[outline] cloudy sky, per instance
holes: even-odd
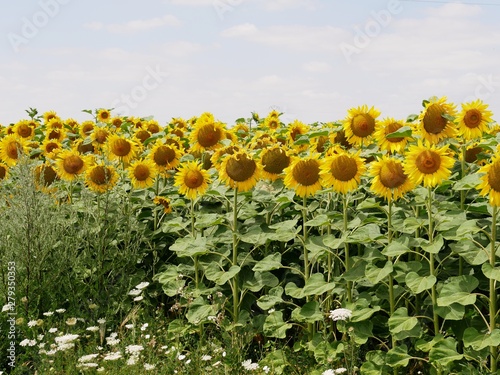
[[[460,103],[480,99],[486,101],[495,115],[500,115],[500,0],[439,1],[413,0],[40,0],[8,2],[0,14],[0,124],[6,125],[27,117],[25,110],[31,107],[43,112],[54,109],[62,118],[90,119],[83,109],[114,108],[115,115],[152,116],[164,124],[174,117],[188,118],[209,110],[221,121],[231,124],[239,117],[249,117],[253,111],[265,116],[272,108],[281,111],[285,122],[297,119],[307,123],[334,121],[345,117],[349,108],[366,104],[382,111],[381,117],[403,118],[421,110],[421,101],[432,96],[446,96],[460,108]]]

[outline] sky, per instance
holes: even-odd
[[[364,105],[373,106],[381,111],[380,119],[388,117],[403,119],[422,110],[422,101],[433,96],[445,96],[461,110],[461,104],[479,99],[489,104],[496,120],[500,116],[500,0],[494,0],[229,0],[38,0],[9,2],[0,13],[0,124],[7,125],[28,117],[26,109],[35,108],[42,113],[53,109],[63,118],[73,118],[79,121],[93,119],[82,110],[111,109],[114,115],[143,117],[152,116],[165,125],[174,117],[189,118],[209,111],[219,120],[231,126],[237,118],[250,116],[253,111],[264,117],[272,110],[279,110],[285,123],[299,120],[306,123],[338,121],[346,117],[348,109]]]

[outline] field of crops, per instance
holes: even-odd
[[[174,118],[164,126],[153,118],[118,117],[106,109],[88,110],[89,121],[59,118],[57,112],[29,109],[27,118],[0,128],[0,277],[0,331],[10,333],[0,340],[0,370],[14,374],[124,373],[123,366],[130,366],[127,373],[184,374],[485,374],[496,373],[500,332],[497,297],[500,274],[497,223],[500,189],[499,128],[486,104],[479,100],[455,105],[444,98],[431,97],[405,119],[385,118],[376,108],[365,105],[349,109],[344,119],[328,123],[281,122],[279,111],[237,119],[234,124],[223,124],[210,112],[188,119]]]

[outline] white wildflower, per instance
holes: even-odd
[[[19,345],[24,347],[25,346],[35,346],[36,344],[36,340],[25,339],[23,340],[19,343]]]
[[[98,357],[98,354],[88,354],[83,356],[78,359],[78,362],[82,363],[84,362],[88,362]]]
[[[270,369],[267,365],[263,367],[263,370],[266,374],[269,373]]]
[[[50,333],[54,333],[58,331],[58,328],[51,328],[47,331]]]
[[[56,343],[59,344],[65,344],[70,343],[77,339],[80,336],[76,334],[68,334],[66,335],[60,336],[55,338]]]
[[[141,290],[144,289],[151,284],[148,282],[142,282],[139,284],[134,288],[139,289]]]
[[[67,311],[65,310],[67,309],[62,308],[54,310],[58,313],[62,313],[61,314]]]
[[[153,370],[156,366],[156,365],[145,363],[144,364],[144,368],[146,371]]]
[[[342,374],[348,371],[347,370],[347,369],[342,367],[340,368],[339,368],[335,370],[335,374]]]
[[[99,330],[99,327],[95,326],[89,326],[91,327],[87,327],[86,330],[88,331],[95,332]]]
[[[191,359],[187,359],[189,360],[186,360],[185,364],[187,365],[188,364],[191,362]]]
[[[258,369],[259,367],[258,363],[251,363],[253,362],[249,359],[242,362],[242,366],[245,370],[252,371]]]
[[[77,319],[75,318],[69,318],[66,320],[66,324],[70,326],[72,326],[76,324],[77,323]]]
[[[144,323],[141,327],[140,329],[143,331],[147,329],[145,328],[147,328],[149,324],[148,323]]]
[[[341,320],[344,321],[351,318],[352,314],[352,311],[348,309],[344,308],[337,308],[339,309],[331,310],[330,313],[329,318],[333,320],[333,321],[337,321]]]
[[[133,289],[131,290],[130,290],[128,294],[132,296],[137,296],[141,294],[142,292],[142,290],[138,289]]]
[[[125,352],[134,355],[132,354],[137,354],[141,352],[145,348],[141,345],[129,345],[125,348]]]
[[[120,359],[122,356],[121,352],[117,351],[119,352],[113,352],[106,354],[106,356],[104,358],[105,361],[111,361]]]
[[[134,326],[134,324],[127,324],[126,323],[125,328],[130,329],[132,329]]]
[[[210,361],[212,358],[212,356],[208,355],[203,355],[201,358],[202,361]]]
[[[98,364],[97,363],[89,362],[84,362],[86,363],[81,363],[77,365],[77,367],[90,368],[94,368],[98,367]]]
[[[106,323],[106,319],[105,318],[101,318],[96,321],[100,324],[104,324]]]
[[[38,324],[37,320],[32,320],[27,323],[28,327],[33,327],[37,325]]]
[[[132,300],[137,302],[143,300],[144,297],[142,296],[138,296],[134,298],[134,299]]]
[[[180,354],[177,356],[177,359],[182,361],[183,360],[186,358],[186,355]]]
[[[51,316],[55,313],[51,311],[46,311],[48,312],[44,312],[43,315],[46,316]]]

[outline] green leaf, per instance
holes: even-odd
[[[333,235],[326,235],[328,236],[324,236],[323,241],[324,245],[332,249],[338,249],[343,246],[345,242],[345,238],[343,237],[338,238]]]
[[[411,137],[412,135],[412,130],[410,126],[403,126],[396,131],[388,134],[387,133],[386,138],[398,138]]]
[[[461,360],[463,358],[463,354],[459,354],[456,350],[456,346],[457,344],[456,340],[450,337],[440,341],[435,344],[432,348],[429,353],[429,359],[431,363],[434,362],[441,366],[446,366],[451,363],[455,361]]]
[[[322,137],[327,137],[329,134],[329,130],[317,130],[319,131],[314,131],[307,134],[309,138]]]
[[[475,189],[477,185],[481,182],[480,177],[477,173],[473,173],[475,174],[469,174],[464,177],[456,182],[455,182],[452,189],[458,191],[465,190]]]
[[[467,220],[460,225],[456,232],[457,237],[467,237],[468,235],[477,233],[482,229],[477,226],[477,221],[475,220]]]
[[[218,285],[223,285],[229,280],[239,273],[240,267],[235,265],[231,266],[228,271],[224,271],[217,262],[213,261],[205,268],[204,273],[205,276],[208,280],[213,281]]]
[[[358,322],[354,322],[350,321],[348,324],[348,330],[351,337],[356,344],[361,345],[365,344],[369,338],[373,337],[372,328],[373,330],[373,323],[368,320]]]
[[[395,347],[388,351],[386,356],[386,360],[388,365],[394,368],[401,367],[405,367],[409,364],[409,360],[413,357],[408,354],[408,349],[406,345],[402,344]]]
[[[178,257],[192,257],[207,254],[209,251],[206,237],[198,237],[194,239],[188,236],[189,237],[180,237],[170,246],[170,250],[176,252]]]
[[[298,321],[302,322],[313,323],[319,321],[323,321],[324,317],[320,309],[319,303],[316,301],[311,301],[300,307],[297,308],[292,311],[292,319]]]
[[[373,284],[375,285],[386,278],[389,275],[393,272],[393,265],[391,261],[387,261],[384,266],[383,268],[379,268],[375,265],[370,263],[371,264],[367,264],[365,271],[365,275],[368,280]]]
[[[444,319],[449,320],[462,320],[464,316],[465,312],[465,308],[462,304],[454,303],[447,306],[436,306],[436,313],[441,317]]]
[[[283,313],[280,311],[275,311],[267,316],[263,326],[263,330],[265,335],[271,337],[281,338],[282,339],[286,338],[286,331],[292,327],[292,324],[283,322]]]
[[[250,229],[249,229],[247,233],[242,234],[240,237],[241,241],[245,242],[246,243],[252,244],[257,247],[257,246],[261,246],[265,245],[268,241],[272,240],[273,238],[274,233],[271,233],[265,232],[259,227],[254,227]]]
[[[189,221],[182,221],[184,220],[182,216],[179,216],[175,218],[170,220],[164,221],[162,224],[161,229],[163,233],[173,233],[182,231],[189,225]]]
[[[303,290],[302,288],[298,288],[296,284],[293,282],[288,282],[285,287],[285,292],[289,297],[300,299],[304,297]]]
[[[426,290],[430,289],[435,284],[437,280],[435,276],[431,275],[427,276],[421,276],[414,272],[410,272],[406,275],[405,282],[408,287],[414,294],[418,294]]]
[[[421,332],[420,326],[418,324],[418,319],[415,317],[409,317],[407,309],[405,307],[401,307],[396,310],[392,316],[388,320],[389,329],[391,333],[397,340],[401,340],[410,337],[418,337]]]
[[[324,279],[324,275],[320,273],[315,273],[311,275],[308,280],[307,280],[303,289],[303,296],[314,295],[320,295],[331,290],[335,288],[335,283],[331,282],[327,283]]]
[[[380,233],[380,229],[378,225],[371,223],[360,227],[355,230],[347,237],[346,242],[355,243],[361,243],[368,242],[366,243],[372,242],[385,237]]]
[[[408,244],[408,238],[404,237],[405,238],[399,238],[395,240],[391,241],[391,243],[386,246],[382,252],[382,254],[388,257],[396,257],[403,254],[407,253],[411,249],[407,246]]]
[[[370,305],[369,301],[364,298],[359,298],[355,303],[346,305],[348,306],[346,307],[352,311],[352,315],[349,322],[359,322],[367,320],[376,312],[380,310],[380,306],[377,305],[372,308]]]
[[[217,311],[217,306],[213,305],[207,304],[204,297],[201,296],[197,298],[190,304],[188,312],[186,313],[186,317],[190,323],[194,324],[198,324],[203,321],[209,316],[216,315]]]
[[[269,271],[278,269],[282,267],[281,260],[281,254],[279,253],[274,253],[272,254],[267,256],[263,259],[256,263],[254,267],[253,266],[253,271],[258,272]]]
[[[441,234],[440,234],[433,240],[435,241],[431,244],[422,245],[421,248],[428,253],[433,254],[438,254],[441,249],[443,248],[444,244],[444,240]]]
[[[479,281],[475,277],[468,275],[464,275],[462,276],[450,277],[447,283],[444,284],[437,299],[438,306],[448,306],[454,303],[457,303],[463,305],[470,305],[475,303],[476,299],[476,295],[470,293],[479,285]]]
[[[483,264],[488,261],[488,254],[484,250],[469,239],[463,239],[463,240],[450,244],[451,250],[465,259],[468,264],[474,265],[478,265]]]
[[[481,268],[483,273],[488,279],[492,279],[500,282],[500,268],[498,267],[492,267],[490,263],[484,263]]]
[[[312,219],[306,222],[306,226],[316,227],[318,226],[322,226],[328,224],[329,222],[328,216],[325,214],[322,214],[318,215]]]
[[[282,295],[284,290],[280,285],[269,290],[267,294],[262,295],[257,301],[257,305],[262,309],[264,310],[268,310],[277,304],[281,303],[283,302]]]
[[[469,327],[464,330],[463,338],[464,346],[471,347],[475,350],[480,350],[492,346],[496,347],[500,346],[500,329],[495,329],[490,333],[480,333],[473,327]]]
[[[279,283],[279,279],[274,275],[270,272],[255,272],[251,280],[246,280],[243,285],[243,288],[248,289],[253,292],[259,292],[262,288],[267,287],[276,287]]]
[[[195,227],[199,229],[209,228],[210,227],[221,224],[224,222],[224,218],[219,214],[207,214],[197,215],[196,218]]]
[[[180,277],[176,266],[172,265],[168,265],[165,270],[155,275],[154,280],[159,282],[161,285],[163,290],[168,296],[172,297],[178,294],[180,294],[185,285],[186,280]]]
[[[280,231],[294,231],[296,227],[298,220],[296,219],[292,219],[294,220],[286,220],[279,222],[281,223],[274,224],[269,226],[270,229],[274,229]]]

